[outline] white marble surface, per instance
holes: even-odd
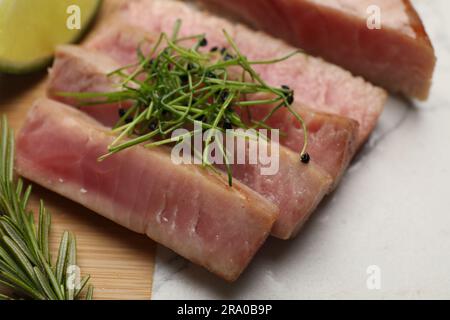
[[[153,299],[292,299],[359,298],[363,299],[382,298],[450,298],[450,173],[450,17],[450,0],[417,0],[413,1],[422,17],[436,49],[438,60],[431,97],[426,103],[406,102],[394,97],[390,98],[378,127],[367,146],[351,167],[338,189],[318,210],[297,239],[287,242],[270,239],[265,245],[242,277],[235,284],[228,284],[161,247],[159,247],[153,292]],[[366,285],[367,275],[366,270],[369,265],[378,265],[381,271],[381,290],[369,290]]]

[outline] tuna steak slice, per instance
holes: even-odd
[[[425,100],[429,93],[436,59],[433,47],[428,37],[420,18],[409,0],[268,0],[252,1],[230,0],[226,1],[216,0],[202,0],[202,2],[216,10],[226,11],[248,22],[254,26],[304,49],[311,54],[320,56],[349,70],[355,74],[363,76],[367,79],[392,91]],[[372,22],[370,5],[380,7],[381,21],[381,29],[369,29],[367,24]]]
[[[294,105],[299,113],[303,115],[309,130],[309,146],[308,151],[316,163],[324,169],[333,177],[336,185],[355,153],[357,148],[358,131],[359,127],[357,122],[349,118],[317,112],[303,107],[297,101]],[[153,42],[155,37],[139,28],[132,28],[127,25],[118,25],[99,34],[85,45],[90,49],[96,50],[116,59],[120,64],[129,65],[137,62],[136,48],[141,44],[149,44]],[[281,144],[288,147],[297,152],[303,148],[303,133],[298,122],[287,109],[280,109],[268,123],[272,128],[281,129],[287,135],[281,140]],[[252,111],[254,118],[260,120],[270,112],[272,106],[259,106]],[[69,59],[68,55],[76,55],[63,47],[56,52],[59,59]],[[60,78],[56,83],[65,83]],[[149,42],[141,42],[146,38]],[[94,70],[94,65],[89,69]],[[59,66],[55,66],[55,71]]]
[[[102,215],[136,232],[144,234],[190,260],[206,268],[229,281],[237,279],[269,234],[276,217],[277,209],[268,201],[237,181],[232,189],[228,186],[226,178],[196,166],[174,165],[165,149],[147,149],[140,147],[127,150],[101,162],[97,161],[114,138],[107,129],[88,116],[75,109],[48,99],[42,99],[35,102],[18,137],[16,167],[19,174]]]
[[[374,128],[381,113],[387,96],[385,91],[366,82],[361,78],[352,77],[351,73],[320,59],[308,56],[304,54],[298,54],[290,59],[273,65],[259,65],[254,67],[264,80],[275,86],[284,85],[290,86],[295,92],[295,100],[315,110],[347,117],[356,120],[360,125],[357,145],[360,146],[368,137]],[[252,60],[264,60],[283,56],[296,50],[284,42],[263,33],[253,31],[244,26],[232,24],[226,20],[195,9],[187,4],[178,1],[144,0],[130,2],[119,12],[115,21],[120,21],[143,29],[150,33],[171,32],[178,18],[184,22],[179,36],[186,36],[194,34],[206,34],[209,46],[227,46],[227,42],[222,32],[224,28],[235,40],[242,53]]]
[[[330,176],[313,161],[308,165],[301,164],[298,154],[279,145],[279,158],[277,162],[278,171],[273,175],[261,175],[261,169],[265,165],[257,164],[233,165],[233,177],[239,180],[277,205],[280,211],[280,215],[271,233],[278,238],[287,239],[294,236],[329,190],[332,182]],[[103,55],[75,46],[66,45],[57,48],[55,61],[50,73],[50,78],[48,90],[49,95],[57,98],[69,104],[73,104],[75,100],[58,97],[54,92],[61,91],[84,92],[84,90],[91,92],[98,92],[94,83],[90,83],[89,79],[109,79],[104,74],[114,70],[100,68],[103,64],[99,62]],[[94,116],[99,115],[101,120],[107,119],[106,125],[114,124],[119,119],[118,112],[119,107],[103,109],[104,105],[94,106],[85,107]],[[106,91],[113,90],[113,82]],[[88,79],[87,81],[80,81],[75,79]],[[322,155],[320,159],[324,159],[326,155]],[[110,113],[107,117],[104,113]]]
[[[56,51],[53,67],[48,70],[50,75],[47,90],[47,95],[58,101],[75,106],[78,104],[76,99],[57,95],[60,91],[71,92],[111,92],[115,91],[114,85],[117,79],[106,76],[111,72],[121,67],[114,59],[84,49],[78,46],[60,46]],[[122,105],[114,104],[80,106],[81,110],[90,115],[105,125],[110,126],[114,125],[118,121],[118,108],[125,108],[130,105],[124,102]]]
[[[261,168],[268,167],[263,165],[259,162],[256,164],[236,164],[232,166],[233,177],[237,179],[275,204],[279,209],[280,214],[272,229],[272,235],[278,238],[286,240],[295,237],[326,194],[330,189],[332,182],[332,178],[321,169],[313,161],[306,165],[301,163],[298,154],[282,146],[279,146],[279,153],[278,157],[274,157],[276,162],[271,164],[272,169],[278,167],[276,174],[264,175],[261,174]],[[271,150],[272,146],[268,144],[266,149]],[[247,144],[247,155],[249,148]],[[223,165],[218,167],[224,169]],[[261,148],[261,144],[257,147]]]
[[[308,145],[307,150],[313,160],[333,178],[334,182],[334,187],[338,184],[340,179],[348,166],[356,151],[357,146],[356,143],[359,124],[351,119],[314,111],[310,109],[302,107],[298,104],[293,106],[304,120],[306,124],[308,136]],[[294,115],[284,109],[280,109],[265,123],[271,127],[280,129],[280,144],[285,146],[296,152],[303,149],[304,143],[304,138],[303,129],[301,125]],[[251,110],[251,116],[253,120],[262,120],[274,106],[259,106]]]

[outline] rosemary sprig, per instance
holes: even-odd
[[[195,123],[200,123],[202,129],[214,129],[224,133],[227,129],[236,128],[248,129],[271,128],[265,123],[279,108],[287,108],[303,126],[304,144],[299,157],[305,164],[310,160],[307,151],[307,128],[302,118],[291,106],[294,101],[294,93],[287,85],[280,88],[269,86],[253,69],[252,65],[276,63],[288,59],[299,52],[294,52],[284,57],[266,61],[250,61],[242,54],[234,41],[224,29],[224,35],[230,47],[219,50],[215,48],[207,52],[200,50],[208,44],[204,34],[178,38],[181,22],[177,20],[172,37],[162,33],[148,55],[144,55],[140,47],[137,51],[139,61],[134,65],[124,67],[108,74],[121,79],[117,91],[106,93],[93,93],[60,92],[59,95],[78,98],[81,105],[116,103],[127,101],[133,102],[132,107],[127,110],[121,110],[121,118],[113,130],[118,136],[110,146],[107,153],[100,160],[138,144],[144,144],[147,148],[165,144],[181,143],[183,137],[168,138],[174,130],[181,128],[192,128]],[[275,106],[262,121],[251,121],[251,109],[264,105]],[[208,158],[213,137],[211,133],[206,140],[203,153],[200,157],[204,166],[213,167]],[[218,142],[225,162],[231,186],[232,176],[227,149]],[[182,45],[187,40],[195,43],[190,47]],[[248,115],[248,121],[243,120],[244,113]],[[192,130],[189,135],[195,135]]]
[[[82,279],[79,286],[73,281],[77,275],[69,272],[68,268],[76,264],[76,243],[74,235],[67,231],[63,234],[59,249],[58,258],[56,264],[52,264],[49,246],[49,236],[51,224],[51,215],[45,208],[42,200],[40,203],[37,227],[32,211],[27,208],[32,186],[26,187],[21,179],[15,180],[13,171],[14,159],[14,136],[13,131],[9,129],[6,117],[2,117],[0,125],[0,264],[0,286],[4,287],[5,292],[0,294],[0,299],[22,298],[44,300],[69,300],[80,299],[82,290],[88,285],[89,275]],[[89,286],[86,298],[92,298],[93,287]]]

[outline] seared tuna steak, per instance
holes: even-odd
[[[278,206],[280,214],[272,232],[274,236],[284,239],[293,237],[322,199],[330,190],[332,180],[329,174],[320,167],[320,163],[313,160],[308,166],[301,163],[298,153],[299,149],[293,151],[278,145],[279,157],[276,161],[277,172],[270,175],[261,175],[261,168],[265,166],[260,163],[232,164],[233,176],[267,198]],[[72,74],[81,79],[108,79],[104,73],[114,71],[100,68],[101,53],[94,53],[89,50],[74,46],[66,45],[58,48],[55,61],[51,70],[48,91],[51,96],[73,105],[78,104],[72,99],[62,98],[55,94],[60,91],[83,92],[87,91],[98,92],[96,86],[88,81],[78,81],[73,79]],[[107,125],[111,125],[118,121],[120,105],[110,105],[106,108],[102,105],[91,105],[82,110],[90,110],[89,114],[96,117]],[[320,131],[319,127],[328,125],[311,123],[312,135],[320,144],[323,138],[327,139]],[[334,140],[343,138],[338,136],[328,137],[329,142],[339,148],[338,153],[345,153],[349,150],[344,146],[338,145],[345,142]],[[325,149],[318,146],[311,147],[311,151],[318,156],[319,160],[335,155],[332,149],[325,155],[318,155],[318,149]],[[106,92],[114,91],[114,84],[112,80]],[[341,166],[343,160],[339,158],[335,165]],[[355,137],[346,137],[354,142]],[[294,148],[299,146],[292,142]],[[270,144],[266,149],[271,150]],[[322,120],[328,120],[327,116]]]
[[[263,197],[236,181],[231,189],[228,185],[226,177],[197,166],[176,165],[171,162],[170,152],[162,148],[148,149],[139,146],[119,153],[100,162],[98,158],[103,155],[114,138],[108,129],[90,117],[73,108],[51,100],[42,99],[35,102],[18,137],[16,167],[19,174],[102,215],[123,226],[136,232],[144,234],[190,260],[206,268],[229,281],[233,281],[240,275],[269,234],[277,215],[277,208]]]
[[[426,99],[429,93],[436,60],[434,50],[419,16],[409,0],[260,0],[256,1],[226,0],[202,0],[203,3],[221,11],[226,11],[273,35],[281,38],[301,48],[314,55],[320,56],[349,70],[355,74],[363,76],[370,81],[394,92],[399,92],[415,98]],[[378,26],[376,18],[381,18]]]

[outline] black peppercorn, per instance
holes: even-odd
[[[152,122],[153,123],[149,123],[148,128],[150,131],[154,131],[156,128],[156,124]]]
[[[222,102],[225,102],[227,99],[229,95],[229,92],[225,90],[226,91],[222,91],[220,95],[220,98]]]
[[[126,114],[126,110],[122,108],[118,109],[119,118],[120,116],[121,118]]]
[[[301,162],[305,164],[308,164],[310,161],[310,155],[307,153],[305,153],[301,155]]]
[[[211,52],[217,52],[219,48],[216,46],[215,46],[211,48],[210,51]]]
[[[181,76],[180,74],[180,78],[179,76],[181,82],[184,83],[186,83],[188,80],[188,75],[186,74],[182,74]]]
[[[292,91],[287,97],[287,101],[289,105],[292,105],[294,101],[294,95]]]
[[[218,76],[214,73],[210,71],[209,71],[204,75],[208,78],[211,78],[216,79],[217,77]]]
[[[208,42],[206,38],[204,38],[199,42],[199,46],[202,47],[204,47],[208,45]]]
[[[229,130],[227,129],[232,129],[232,123],[227,119],[225,119],[223,127],[225,128],[223,129]]]
[[[286,85],[282,85],[281,88],[286,91],[288,91],[289,92],[285,93],[286,95],[286,99],[289,105],[293,105],[292,104],[294,101],[294,92],[290,87]]]
[[[234,57],[231,55],[227,53],[224,55],[224,56],[223,60],[226,61],[232,60]]]

